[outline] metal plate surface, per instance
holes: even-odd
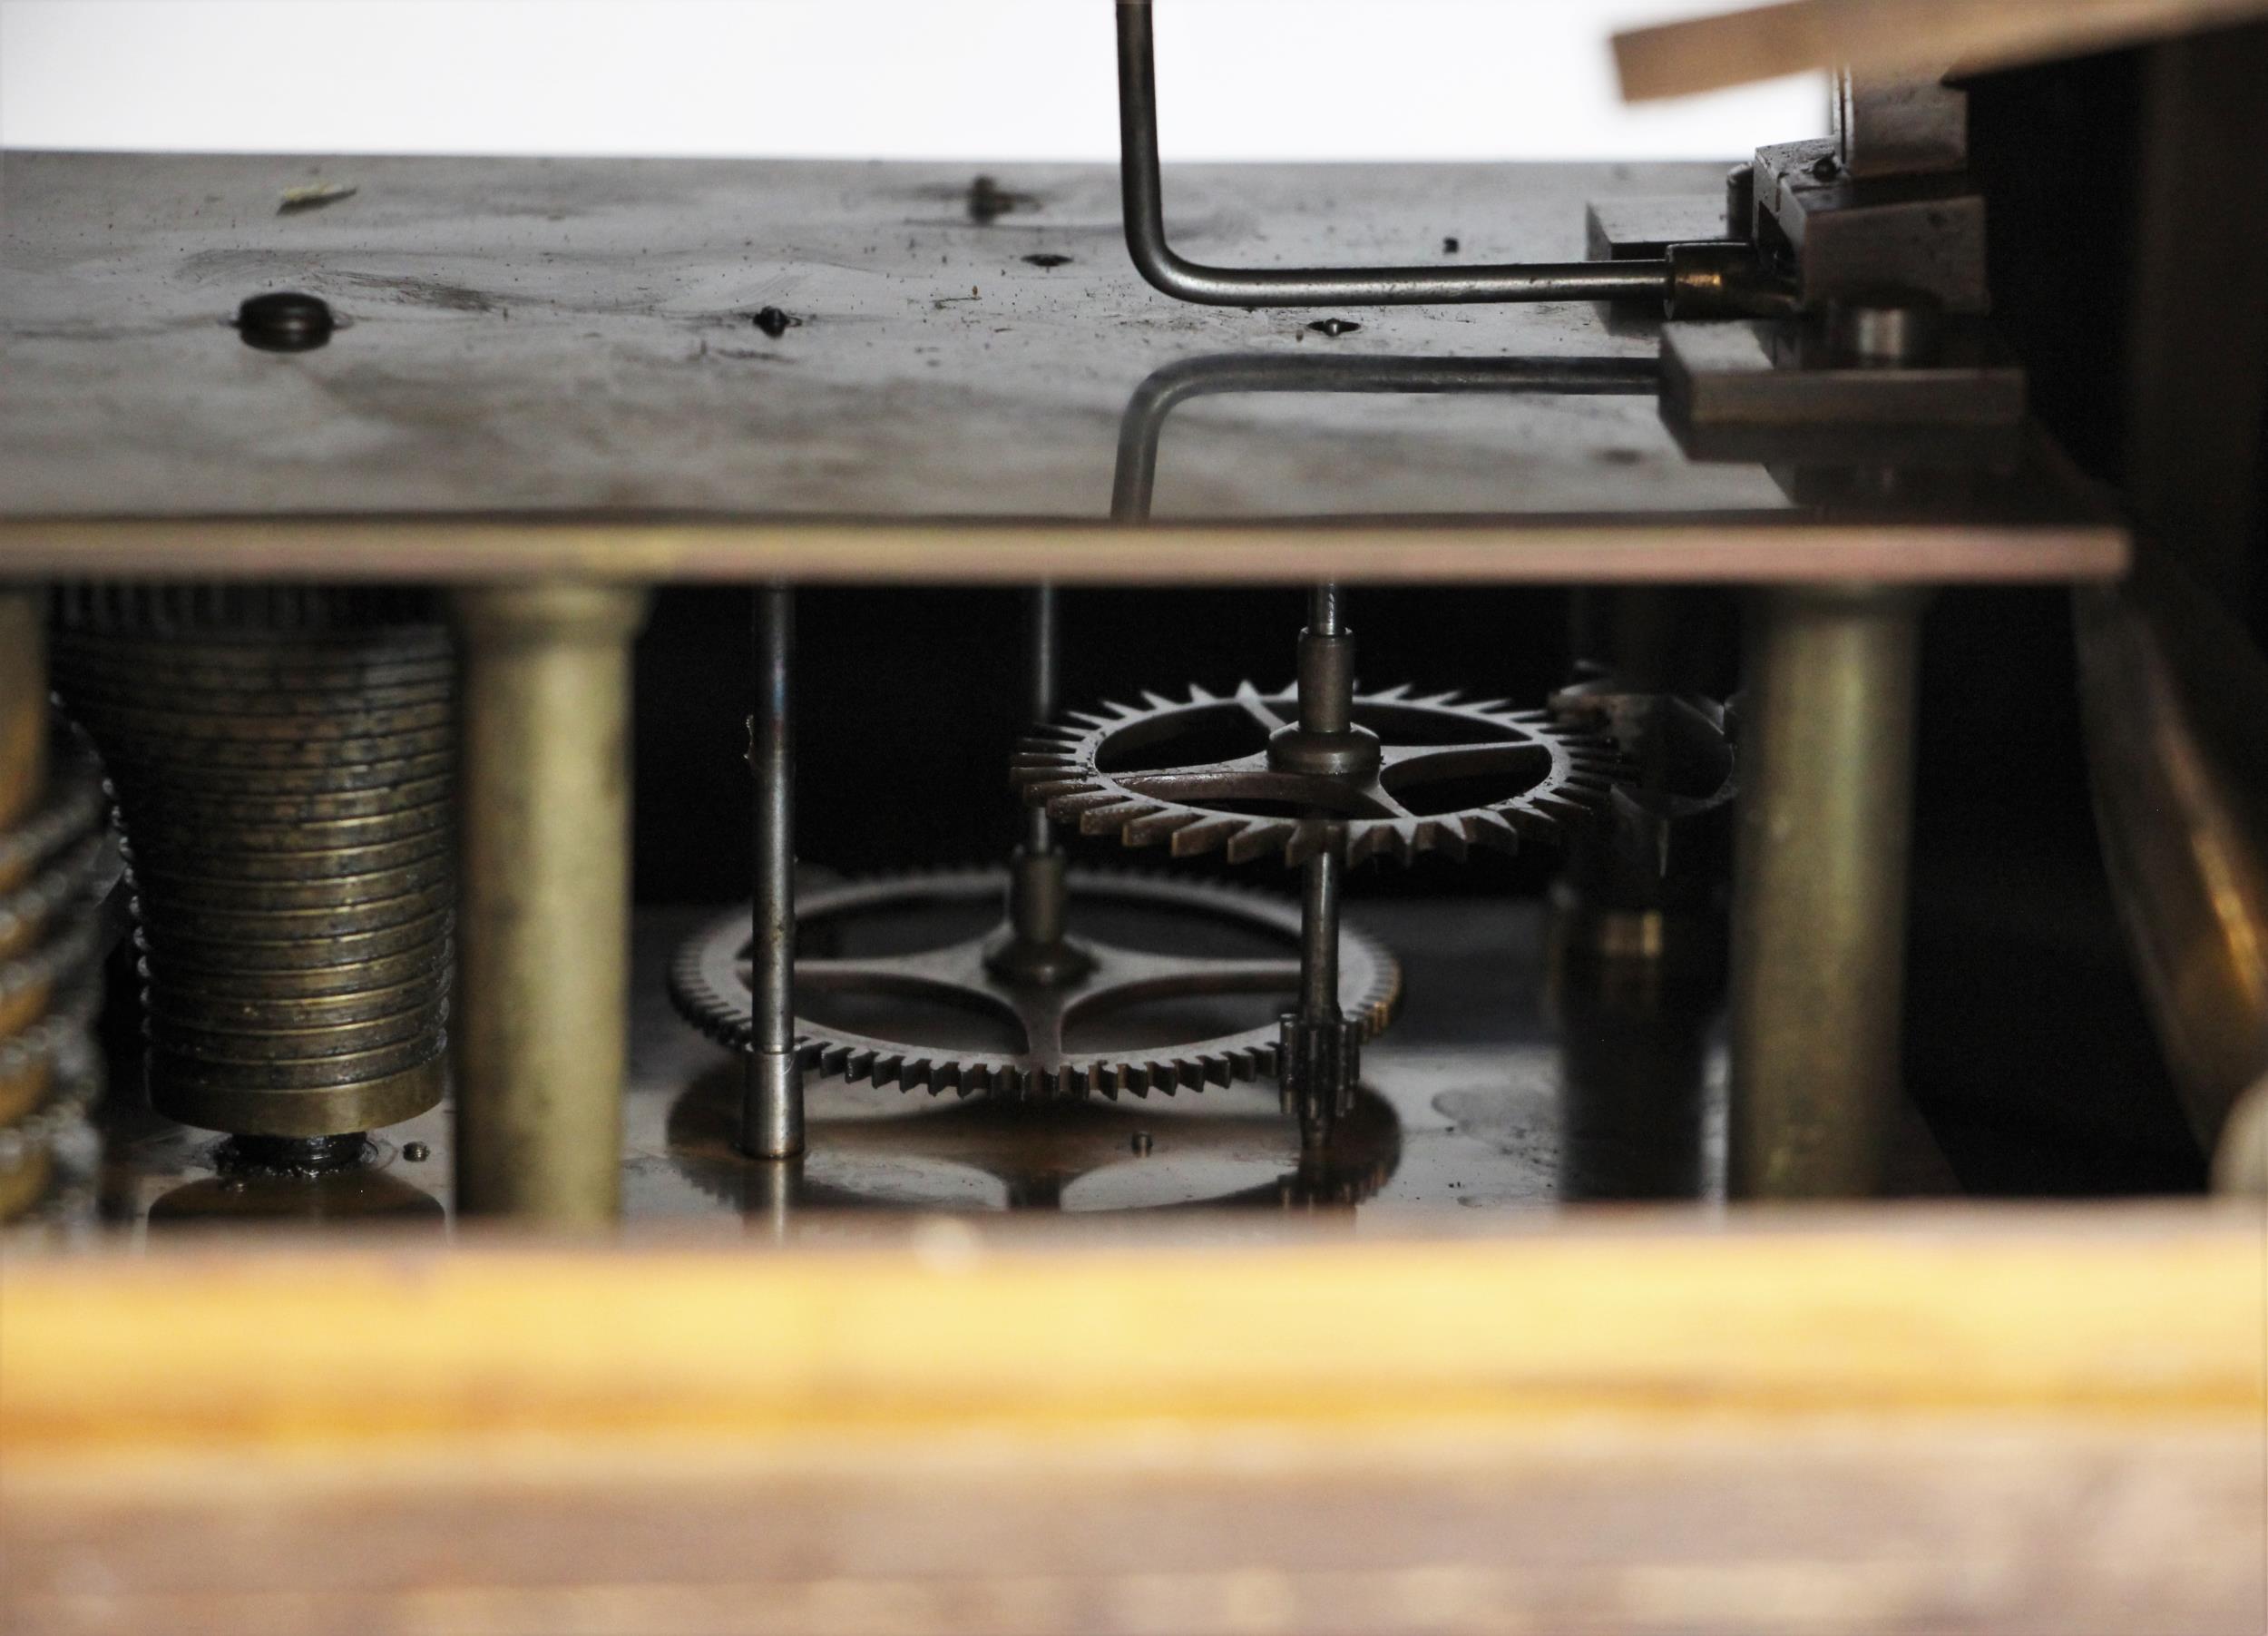
[[[10,154],[0,164],[0,563],[14,569],[450,575],[534,568],[723,577],[777,560],[785,532],[818,543],[786,567],[851,577],[1011,577],[1049,565],[1094,579],[1136,553],[1090,540],[977,562],[949,544],[957,524],[1006,536],[1110,520],[1122,427],[1151,376],[1205,359],[1381,359],[1649,362],[1655,326],[1585,304],[1319,313],[1196,309],[1149,290],[1124,256],[1113,168],[826,162]],[[1375,577],[1581,577],[1573,555],[1514,567],[1461,558],[1454,543],[1396,565],[1382,527],[1562,536],[1569,525],[1795,528],[1782,552],[1817,552],[1820,513],[1795,505],[1761,465],[1695,464],[1677,451],[1645,386],[1578,395],[1527,387],[1414,392],[1350,386],[1343,368],[1303,389],[1225,390],[1182,406],[1159,430],[1152,514],[1161,524],[1230,525],[1180,553],[1177,577],[1274,576],[1240,526],[1361,520],[1365,543],[1330,566]],[[1488,260],[1580,257],[1589,201],[1722,190],[1721,166],[1173,167],[1167,183],[1178,241],[1217,260],[1357,262],[1452,254]],[[2033,473],[1985,531],[1955,517],[1940,577],[2067,577],[2115,571],[2122,542]],[[342,326],[319,351],[279,355],[245,346],[229,322],[245,297],[286,288],[322,294]],[[318,178],[355,191],[320,208],[279,211],[284,191]],[[1727,560],[1687,577],[1772,577],[1771,564]],[[1326,315],[1360,322],[1335,338],[1308,328]],[[884,561],[858,526],[896,541]]]

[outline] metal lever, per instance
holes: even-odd
[[[1366,306],[1631,299],[1667,303],[1673,292],[1672,261],[1666,260],[1447,267],[1437,266],[1365,269],[1233,269],[1204,266],[1182,259],[1167,242],[1160,173],[1151,0],[1118,0],[1118,24],[1124,217],[1129,249],[1138,269],[1153,286],[1177,299],[1197,304],[1241,307]]]

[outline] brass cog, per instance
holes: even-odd
[[[1178,858],[1221,849],[1236,864],[1279,850],[1287,865],[1303,863],[1343,833],[1348,861],[1387,856],[1405,862],[1430,849],[1462,858],[1475,844],[1510,853],[1525,840],[1547,840],[1605,810],[1615,784],[1619,758],[1610,740],[1568,730],[1545,710],[1515,710],[1503,701],[1462,702],[1455,692],[1420,697],[1404,686],[1354,695],[1352,721],[1379,746],[1376,769],[1334,776],[1286,769],[1270,762],[1269,739],[1298,718],[1295,691],[1263,695],[1247,681],[1225,699],[1193,685],[1186,701],[1145,693],[1142,707],[1114,703],[1022,740],[1011,774],[1027,801],[1090,837],[1116,833],[1129,847],[1166,842]]]
[[[1067,1049],[1066,1025],[1130,1005],[1165,998],[1295,994],[1298,986],[1299,909],[1295,904],[1246,889],[1134,874],[1070,872],[1072,924],[1110,906],[1176,918],[1194,934],[1207,926],[1239,932],[1281,949],[1276,957],[1210,958],[1188,953],[1153,953],[1081,935],[1064,939],[1079,965],[1061,981],[1045,984],[1003,978],[990,959],[1007,928],[913,952],[841,958],[799,952],[797,982],[805,994],[905,997],[936,1002],[1006,1023],[1024,1037],[1024,1050],[1012,1053],[924,1040],[912,1028],[888,1038],[797,1018],[797,1052],[806,1069],[865,1083],[1023,1101],[1198,1091],[1274,1073],[1277,1025],[1106,1052]],[[697,935],[683,946],[670,974],[670,993],[682,1015],[723,1046],[746,1052],[753,1036],[748,968],[750,916],[740,910]],[[797,938],[818,943],[831,926],[940,906],[983,906],[1005,901],[1009,881],[1004,869],[970,869],[878,877],[797,895]],[[1400,995],[1401,972],[1392,955],[1372,938],[1348,929],[1341,936],[1341,1004],[1369,1038],[1385,1028]]]

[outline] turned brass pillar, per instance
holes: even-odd
[[[44,788],[48,741],[48,671],[44,625],[45,605],[43,594],[17,587],[0,585],[0,829],[17,822],[35,807]]]
[[[455,600],[463,648],[462,878],[455,1044],[457,1204],[462,1211],[573,1228],[609,1222],[619,1213],[622,1091],[626,1063],[631,884],[630,783],[631,643],[644,616],[645,594],[638,590],[564,582],[461,591]]]
[[[1762,593],[1753,610],[1740,733],[1742,779],[1732,936],[1730,1192],[1735,1199],[1860,1198],[1879,1189],[1891,1120],[1901,1092],[1900,1047],[1920,593],[1911,590],[1854,586],[1782,588]]]

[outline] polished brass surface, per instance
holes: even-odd
[[[414,594],[277,588],[122,587],[73,587],[61,597],[55,649],[60,691],[107,756],[120,797],[135,887],[151,1096],[159,1110],[190,1123],[247,1136],[314,1138],[359,1131],[414,1115],[439,1099],[448,1001],[453,853],[454,661],[446,633]]]
[[[2170,563],[2161,563],[2117,594],[2080,595],[2076,602],[2081,699],[2099,835],[2126,938],[2169,1064],[2198,1139],[2211,1151],[2235,1100],[2268,1074],[2268,661],[2234,618]]]
[[[1733,909],[1731,1188],[1735,1198],[1862,1197],[1878,1190],[1901,1084],[1899,1052],[1920,599],[1905,590],[1853,587],[1838,591],[1787,590],[1763,594],[1754,608],[1742,720],[1742,778]]]
[[[44,637],[44,598],[28,591],[0,589],[0,828],[14,824],[34,807],[44,788],[48,735],[47,669]]]
[[[464,659],[463,861],[456,1073],[458,1104],[457,1181],[460,1208],[561,1226],[589,1226],[611,1220],[619,1211],[630,910],[629,756],[630,644],[644,615],[644,594],[616,587],[562,583],[459,592],[455,600]]]

